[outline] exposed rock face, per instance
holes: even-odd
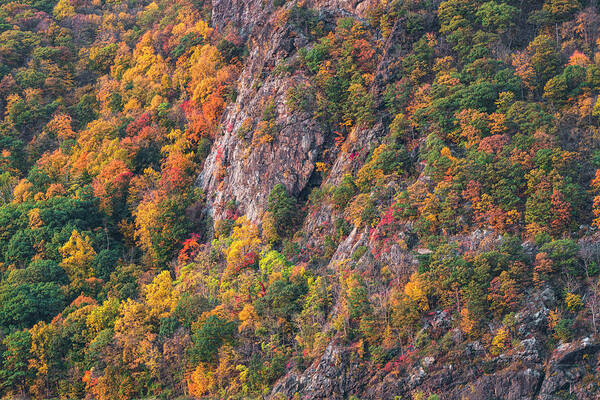
[[[209,210],[218,219],[224,206],[229,200],[234,200],[242,212],[250,219],[257,220],[265,210],[266,200],[271,189],[277,183],[283,184],[291,194],[298,195],[307,185],[315,168],[315,162],[321,157],[328,134],[309,114],[296,112],[290,113],[286,106],[286,96],[289,88],[306,80],[301,75],[283,76],[273,71],[279,63],[293,57],[299,49],[308,43],[306,33],[288,24],[279,25],[270,2],[238,0],[214,0],[213,5],[213,26],[222,30],[229,26],[236,27],[241,38],[246,40],[250,53],[238,84],[236,102],[228,106],[223,116],[221,126],[225,127],[212,148],[199,179],[199,186],[212,197],[208,199]],[[360,17],[371,2],[339,0],[327,1],[316,0],[309,4],[321,12],[326,20],[334,21],[333,16],[354,15]],[[275,121],[276,131],[272,141],[260,144],[252,143],[252,135],[260,122],[261,116],[267,102],[272,102],[276,105],[277,116]],[[377,124],[370,130],[355,130],[352,151],[360,150],[358,156],[367,156],[369,144],[383,133],[381,124]],[[335,159],[329,178],[334,185],[351,167],[346,154]],[[378,90],[385,85],[384,73],[380,72],[372,90]],[[250,132],[241,133],[243,124],[250,124]],[[389,57],[384,57],[381,65],[388,65]]]
[[[257,220],[264,211],[269,192],[275,184],[282,183],[292,195],[298,195],[308,182],[312,174],[324,140],[324,134],[314,120],[304,116],[292,115],[287,113],[284,102],[286,91],[291,85],[291,81],[275,78],[268,78],[256,95],[248,98],[246,91],[242,88],[240,98],[234,107],[241,108],[236,112],[229,112],[223,124],[230,128],[216,141],[214,152],[209,155],[205,168],[200,178],[201,184],[205,191],[215,195],[210,201],[217,216],[227,201],[234,200],[249,219]],[[264,98],[271,98],[277,107],[278,116],[276,120],[278,131],[270,143],[255,145],[247,144],[236,135],[247,118],[253,119],[252,110],[262,109],[259,104]],[[227,169],[222,179],[218,175],[221,168]]]
[[[585,389],[591,389],[596,384],[594,379],[586,382],[585,377],[590,376],[590,372],[598,369],[598,354],[600,350],[600,343],[592,342],[588,337],[582,340],[574,343],[564,344],[557,349],[552,356],[549,362],[545,373],[545,377],[541,385],[538,398],[541,400],[551,400],[559,398],[557,395],[561,392],[573,394],[573,398],[582,399],[588,399],[597,398],[596,395]]]
[[[265,9],[265,5],[271,2],[266,3],[261,0],[212,0],[212,25],[221,32],[229,26],[237,30],[237,33],[244,39],[251,33],[256,26],[264,22]]]
[[[293,372],[281,379],[274,387],[271,398],[281,395],[289,398],[297,393],[304,399],[347,399],[351,394],[363,399],[393,399],[397,396],[409,399],[411,394],[418,391],[426,393],[441,393],[440,398],[451,400],[488,400],[492,399],[521,400],[551,400],[567,398],[586,399],[596,399],[594,389],[595,382],[583,379],[595,368],[600,345],[589,342],[576,342],[561,346],[547,363],[547,368],[544,368],[544,360],[538,359],[536,363],[530,363],[518,356],[504,360],[497,360],[508,366],[490,373],[484,373],[478,365],[458,368],[450,364],[429,364],[430,360],[423,359],[420,365],[409,368],[402,373],[368,373],[377,369],[361,362],[357,354],[349,349],[330,344],[320,359],[302,373]]]
[[[212,23],[214,27],[221,31],[229,27],[235,30],[244,39],[260,30],[264,26],[267,17],[273,10],[271,1],[255,0],[212,0]],[[377,3],[377,0],[311,0],[306,3],[307,7],[317,8],[321,10],[327,10],[336,13],[342,13],[353,14],[359,16],[363,16],[369,6]]]
[[[200,185],[206,192],[215,195],[208,199],[211,209],[218,217],[224,204],[233,199],[249,219],[256,220],[264,211],[269,192],[275,184],[282,183],[292,195],[298,195],[309,181],[325,140],[325,135],[318,123],[307,114],[297,113],[291,114],[286,107],[286,95],[290,87],[305,80],[302,76],[282,77],[272,72],[278,61],[286,59],[296,53],[298,43],[302,43],[302,34],[294,31],[288,26],[276,28],[269,21],[251,40],[249,58],[237,87],[238,96],[235,103],[227,108],[221,125],[225,128],[213,147],[213,151],[206,160],[204,170],[200,177]],[[275,106],[274,132],[270,141],[258,142],[255,133],[263,117],[264,110],[270,103]],[[242,20],[253,19],[253,15],[240,10]],[[226,7],[218,1],[220,7]]]
[[[491,375],[483,376],[453,397],[457,399],[463,398],[476,399],[496,399],[517,400],[534,399],[541,379],[540,371],[529,369],[513,371],[515,370],[502,371]]]
[[[318,363],[314,364],[301,374],[291,374],[274,386],[273,393],[289,394],[302,393],[304,398],[319,399],[344,399],[358,390],[362,384],[361,381],[368,378],[366,369],[361,369],[357,355],[346,349],[330,344],[325,351]]]

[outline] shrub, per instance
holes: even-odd
[[[581,296],[573,293],[567,292],[565,296],[565,302],[568,310],[572,312],[576,312],[583,308],[583,304]]]
[[[195,362],[200,361],[207,362],[211,362],[215,361],[218,353],[218,349],[225,343],[229,343],[233,342],[235,332],[237,328],[234,322],[219,318],[215,315],[210,315],[198,330],[193,334],[192,339],[194,344],[189,351],[191,359]]]
[[[558,322],[554,328],[555,332],[555,337],[559,340],[563,342],[569,342],[572,336],[572,332],[573,320],[564,318]]]
[[[354,196],[357,192],[357,188],[351,175],[347,174],[343,176],[343,177],[338,187],[333,190],[332,196],[332,200],[336,208],[341,211],[344,210]]]
[[[296,200],[293,196],[289,195],[285,187],[281,184],[276,184],[271,191],[268,198],[268,205],[267,210],[272,214],[273,224],[280,237],[286,236],[292,232],[296,222],[297,210]]]
[[[497,333],[492,340],[491,355],[497,356],[507,349],[510,344],[510,336],[507,328],[501,328]]]
[[[352,259],[355,261],[359,261],[366,252],[367,252],[368,248],[365,246],[358,246],[352,255]]]

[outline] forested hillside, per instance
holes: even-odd
[[[0,398],[117,400],[140,399],[399,399],[404,400],[599,399],[600,391],[600,7],[595,0],[128,0],[0,0]]]

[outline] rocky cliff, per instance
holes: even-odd
[[[234,29],[247,43],[249,54],[237,85],[237,100],[228,106],[222,119],[222,131],[212,148],[199,179],[201,188],[209,195],[210,210],[218,216],[227,202],[233,200],[248,217],[256,222],[265,210],[266,200],[271,189],[277,182],[282,184],[296,197],[311,183],[316,163],[324,157],[334,160],[333,170],[328,179],[332,182],[339,180],[348,167],[347,158],[323,154],[332,151],[331,133],[308,113],[290,112],[286,106],[286,95],[290,88],[303,83],[307,78],[300,73],[290,74],[280,71],[277,67],[290,62],[297,56],[297,51],[311,43],[311,33],[289,20],[282,23],[282,9],[275,13],[271,7],[260,2],[232,1],[214,1],[212,18],[214,26],[221,29]],[[327,25],[326,29],[331,30],[337,18],[344,16],[361,17],[369,2],[321,2],[310,3],[320,13],[319,18]],[[376,129],[365,132],[352,132],[356,139],[355,148],[363,148],[372,142],[377,133]],[[269,122],[277,132],[264,140],[263,146],[256,146],[256,141],[262,140],[251,134]],[[371,90],[381,90],[384,80],[381,71]],[[273,115],[265,122],[265,109],[271,106]],[[389,58],[384,58],[382,65],[389,63]]]

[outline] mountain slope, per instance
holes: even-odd
[[[305,398],[310,399],[596,399],[599,395],[599,304],[600,149],[598,140],[600,73],[600,17],[596,1],[560,0],[532,1],[495,0],[297,1],[38,1],[0,1],[0,393],[4,398],[69,399]]]

